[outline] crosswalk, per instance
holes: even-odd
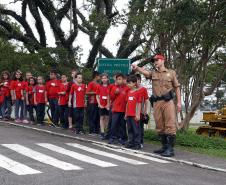
[[[123,163],[130,165],[147,165],[151,163],[159,163],[166,164],[171,162],[163,160],[140,154],[125,151],[118,149],[109,148],[107,147],[94,145],[90,147],[76,143],[64,143],[63,147],[55,144],[47,143],[36,143],[29,147],[18,144],[1,144],[0,147],[10,151],[10,154],[18,155],[23,156],[37,162],[41,163],[45,165],[65,171],[70,171],[85,170],[85,168],[81,167],[81,164],[78,164],[79,161],[86,164],[96,166],[102,168],[108,168],[117,167]],[[26,175],[43,174],[42,170],[38,169],[34,169],[29,166],[31,164],[24,164],[27,162],[16,161],[7,156],[0,154],[0,171],[5,170],[17,175]],[[71,158],[70,162],[65,162],[64,158],[65,156]],[[61,155],[61,160],[57,157],[58,158],[52,157],[56,154]],[[42,149],[48,150],[48,154],[45,154]],[[37,151],[39,148],[43,152]],[[112,161],[104,161],[108,159],[108,158]],[[86,153],[86,155],[82,154],[81,152]],[[54,155],[49,155],[49,152]]]

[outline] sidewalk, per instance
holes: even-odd
[[[194,166],[202,168],[209,169],[217,171],[221,171],[226,173],[226,160],[202,154],[194,153],[186,151],[180,150],[176,148],[175,153],[175,157],[173,158],[163,158],[166,159],[175,162],[177,162]],[[107,141],[103,141],[99,139],[99,136],[91,136],[87,134],[85,135],[78,135],[74,134],[71,130],[64,130],[60,128],[56,128],[48,126],[41,126],[26,124],[19,124],[12,122],[8,122],[0,121],[0,124],[6,124],[23,128],[30,129],[36,131],[63,137],[66,137],[78,140],[85,142],[90,142],[95,143],[99,145],[105,145],[106,147],[110,147],[120,149],[129,150],[124,148],[122,145],[111,145],[107,144]],[[141,153],[146,155],[150,155],[154,157],[161,158],[163,157],[161,157],[153,153],[152,151],[160,147],[161,146],[150,144],[144,144],[144,148],[142,150],[138,151],[133,151],[131,152],[137,153]]]

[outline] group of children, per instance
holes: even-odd
[[[139,74],[126,76],[120,73],[114,75],[114,83],[110,85],[108,74],[99,74],[96,70],[93,74],[93,80],[87,85],[83,83],[83,78],[82,74],[76,70],[71,71],[72,82],[68,82],[68,77],[64,74],[59,79],[56,71],[52,70],[49,74],[49,79],[46,83],[43,76],[33,77],[31,73],[27,72],[24,80],[22,71],[18,70],[13,73],[12,79],[8,71],[3,71],[1,75],[0,86],[0,116],[4,120],[11,120],[12,105],[14,105],[15,122],[20,123],[27,123],[43,125],[46,111],[46,106],[49,106],[51,113],[51,121],[56,125],[60,124],[63,128],[75,130],[75,134],[85,134],[83,123],[85,111],[87,116],[89,125],[89,134],[93,135],[99,134],[102,140],[107,139],[109,144],[121,143],[128,148],[140,149],[143,145],[143,137],[144,123],[147,123],[148,118],[147,113],[148,96],[147,89],[141,86],[141,77]],[[36,120],[34,114],[34,113],[36,113]]]

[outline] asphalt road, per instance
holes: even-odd
[[[75,140],[50,135],[22,128],[15,127],[4,124],[0,124],[0,185],[218,185],[222,185],[226,184],[226,177],[225,173],[211,171],[171,162],[170,163],[164,160],[160,160],[153,158],[148,158],[144,156],[136,156],[125,153],[114,151],[88,143]]]

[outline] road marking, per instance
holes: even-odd
[[[131,159],[121,156],[114,154],[99,150],[84,146],[85,145],[82,145],[74,143],[65,143],[68,145],[73,147],[78,148],[85,151],[99,155],[106,157],[112,158],[117,160],[125,162],[131,164],[136,165],[140,165],[149,164],[144,162],[143,162],[132,159]]]
[[[114,149],[109,147],[94,143],[91,144],[104,148],[105,148],[109,150],[114,151],[116,152],[125,154],[133,156],[140,158],[145,159],[156,162],[161,163],[165,163],[163,164],[170,163],[170,162],[165,160],[159,159],[152,157],[141,154],[131,152],[126,150],[118,149]]]
[[[1,145],[12,150],[23,155],[38,161],[42,163],[44,163],[55,167],[64,170],[80,170],[83,169],[79,167],[72,164],[61,161],[57,159],[44,154],[38,152],[23,146],[18,144],[3,144]]]
[[[81,154],[76,152],[65,149],[61,147],[59,147],[55,145],[47,143],[40,143],[36,144],[42,147],[46,148],[52,151],[60,153],[81,161],[92,164],[102,167],[113,167],[117,166],[117,165],[107,162],[90,157],[86,155]]]
[[[15,161],[11,159],[0,154],[0,167],[1,167],[15,174],[20,175],[38,174],[43,173],[39,171],[31,168],[25,165]]]

